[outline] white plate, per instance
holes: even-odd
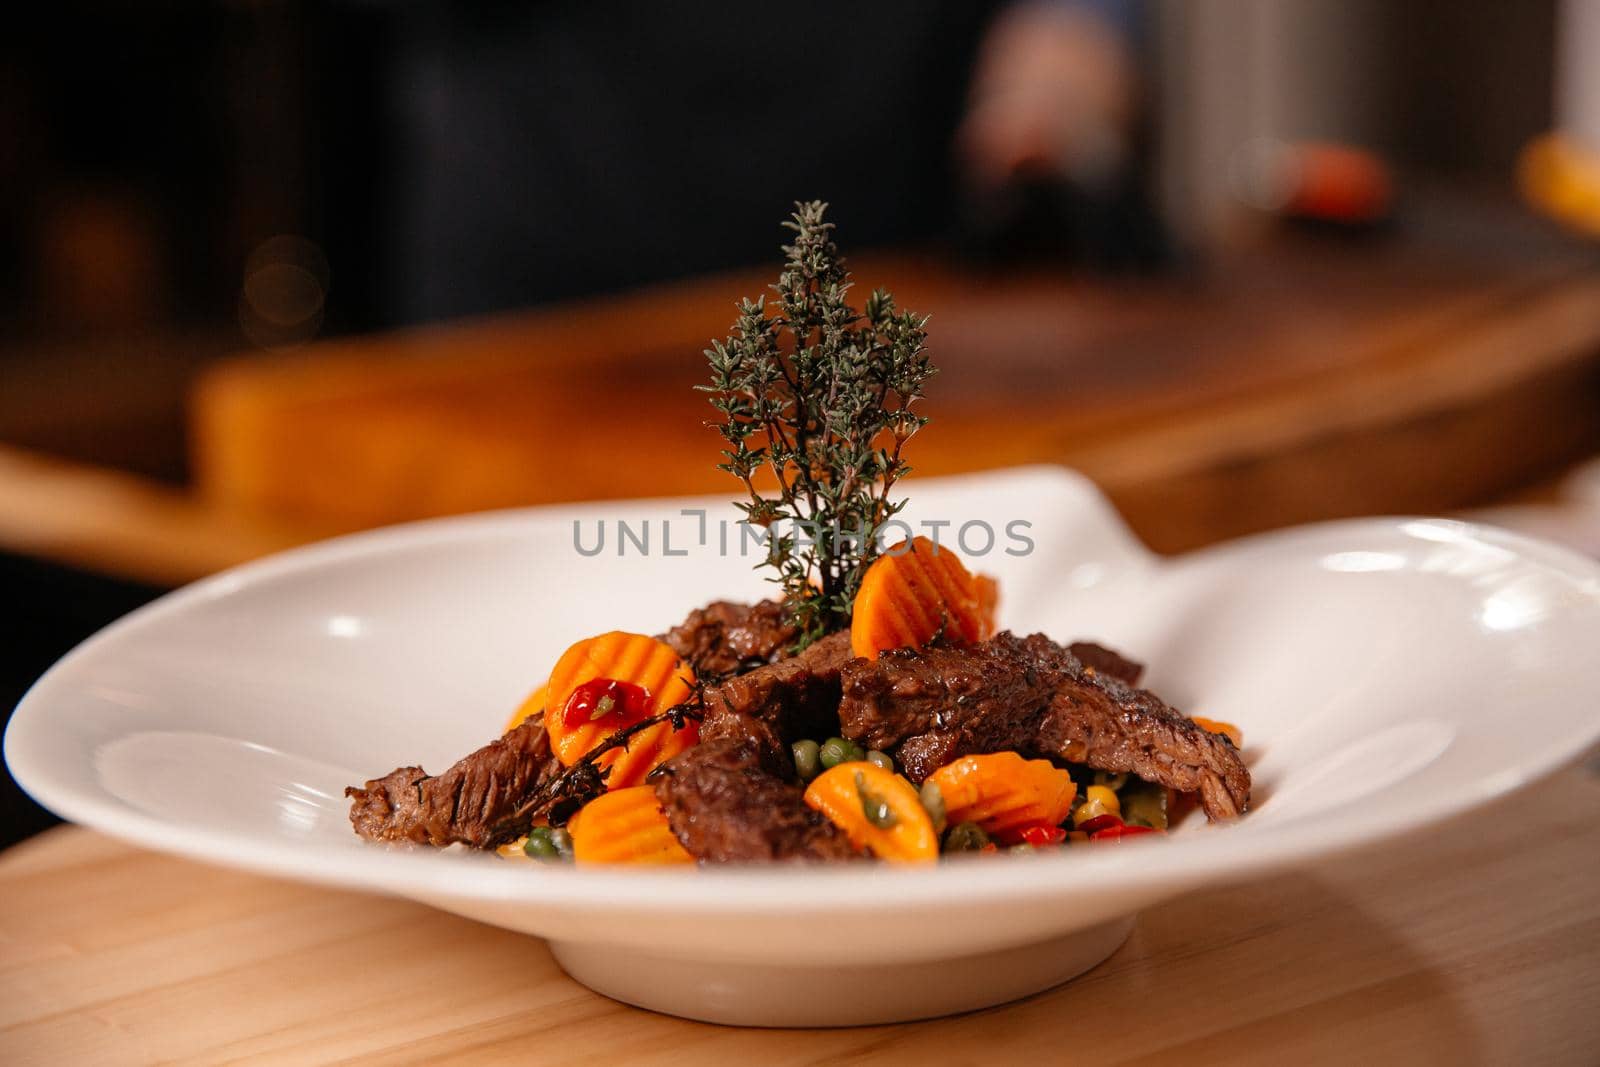
[[[1236,827],[1186,826],[1166,839],[1032,856],[983,857],[915,871],[863,864],[830,869],[594,870],[506,862],[487,855],[373,847],[352,835],[342,788],[415,762],[435,771],[488,740],[571,640],[610,628],[658,632],[707,599],[769,594],[748,560],[719,555],[716,519],[732,509],[707,501],[633,502],[511,512],[430,522],[346,538],[237,569],[179,591],[113,625],[62,660],[25,697],[5,738],[6,759],[23,787],[62,816],[146,846],[281,876],[403,895],[549,940],[558,959],[579,980],[620,999],[680,1015],[740,1024],[837,1025],[934,1015],[1001,1002],[1070,978],[1112,952],[1141,908],[1205,884],[1242,879],[1423,825],[1510,792],[1576,756],[1600,734],[1600,566],[1564,550],[1473,524],[1428,519],[1351,521],[1286,531],[1167,561],[1146,553],[1087,481],[1057,469],[1031,468],[945,481],[911,481],[909,521],[984,519],[1001,535],[994,551],[973,564],[1002,578],[1002,622],[1015,630],[1100,639],[1150,664],[1147,684],[1179,707],[1242,726],[1257,809]],[[651,556],[615,555],[617,518],[652,523]],[[1036,551],[1006,556],[1006,522],[1025,520]],[[606,519],[607,551],[591,559],[574,550],[574,522],[588,547]],[[712,508],[706,546],[683,507]],[[671,528],[672,557],[662,555],[662,522]]]

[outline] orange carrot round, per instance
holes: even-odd
[[[543,714],[545,707],[548,689],[548,685],[541,685],[534,690],[521,704],[508,721],[503,732],[508,732],[518,726],[527,719],[536,714]]]
[[[552,749],[562,764],[570,767],[611,733],[682,702],[689,696],[694,675],[668,645],[644,635],[615,631],[577,642],[559,658],[549,679],[545,718]],[[625,748],[616,748],[599,757],[598,766],[611,769],[607,781],[610,790],[639,785],[655,766],[698,742],[698,724],[689,721],[681,731],[662,721],[633,736]]]
[[[852,651],[858,656],[874,660],[882,650],[923,646],[942,632],[959,642],[970,643],[985,639],[994,633],[994,611],[998,594],[992,579],[977,579],[965,568],[952,548],[936,545],[926,537],[918,537],[889,549],[866,570],[854,602],[851,630]]]
[[[928,779],[939,787],[950,825],[973,821],[990,835],[1031,823],[1058,824],[1068,817],[1077,788],[1069,773],[1045,760],[1026,760],[1014,751],[963,757],[934,772]]]
[[[693,858],[682,846],[674,834],[652,788],[647,785],[611,790],[585,805],[568,823],[575,861],[579,863],[681,864],[694,862]]]
[[[868,761],[852,761],[836,765],[813,780],[804,794],[805,802],[847,833],[854,847],[867,850],[882,860],[899,863],[924,863],[937,861],[939,845],[930,815],[922,805],[916,789],[906,779]]]

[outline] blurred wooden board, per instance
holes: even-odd
[[[1281,524],[1357,513],[1445,510],[1498,496],[1594,449],[1600,441],[1600,265],[1592,251],[1550,236],[1530,219],[1468,203],[1415,212],[1396,233],[1355,239],[1278,232],[1188,277],[1106,283],[1057,274],[975,277],[925,259],[864,257],[854,261],[859,287],[890,286],[903,305],[928,314],[939,372],[925,409],[935,420],[910,453],[923,474],[1041,461],[1071,464],[1098,480],[1152,546],[1171,551]],[[207,375],[194,397],[195,470],[205,499],[229,510],[353,527],[491,507],[594,498],[728,490],[732,481],[712,469],[718,444],[701,394],[706,340],[727,333],[737,297],[758,294],[774,272],[763,270],[483,321],[314,345],[294,354],[245,357]]]
[[[1428,832],[1235,888],[1194,894],[1144,913],[1128,943],[1106,963],[1064,987],[1009,1006],[917,1024],[828,1031],[743,1030],[692,1023],[625,1007],[590,993],[562,975],[542,942],[396,900],[284,883],[144,852],[75,827],[51,831],[0,856],[0,1062],[11,1063],[465,1063],[941,1063],[1428,1064],[1521,1063],[1591,1065],[1600,1042],[1600,810],[1600,777],[1574,768],[1502,804]]]
[[[73,567],[157,585],[178,585],[255,558],[337,533],[331,525],[279,520],[266,516],[251,516],[212,507],[188,492],[135,475],[0,446],[0,550],[64,563]]]

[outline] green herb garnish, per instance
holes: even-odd
[[[765,565],[774,569],[803,646],[848,624],[861,577],[878,552],[877,533],[906,503],[889,499],[893,485],[911,469],[902,457],[903,447],[928,420],[912,410],[934,368],[925,350],[925,317],[898,311],[889,292],[874,290],[860,313],[846,302],[851,281],[824,218],[826,203],[801,203],[785,226],[795,234],[772,298],[741,301],[732,335],[705,351],[713,373],[707,391],[721,419],[714,424],[727,443],[720,466],[741,480],[750,498],[738,504],[748,522],[768,530]],[[772,475],[775,496],[763,492],[764,471]]]

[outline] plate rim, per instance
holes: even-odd
[[[433,851],[368,845],[313,868],[289,841],[251,839],[235,831],[179,825],[116,801],[85,794],[32,761],[30,732],[40,728],[46,697],[68,672],[108,642],[201,602],[345,559],[452,539],[468,529],[481,533],[592,512],[596,508],[726,505],[724,496],[642,498],[549,505],[433,518],[344,535],[247,562],[173,591],[111,623],[72,649],[30,686],[14,711],[4,739],[4,758],[25,792],[62,817],[139,846],[209,863],[305,882],[437,900],[556,905],[566,912],[630,910],[642,913],[772,915],[829,911],[844,906],[861,913],[887,912],[913,905],[1026,902],[1061,896],[1064,871],[1071,870],[1074,882],[1105,877],[1132,894],[1225,883],[1382,843],[1476,808],[1543,778],[1575,760],[1600,739],[1600,724],[1533,746],[1514,774],[1402,808],[1393,805],[1359,823],[1324,812],[1232,837],[1226,827],[1113,850],[985,859],[910,871],[880,864],[795,869],[789,866],[673,870],[534,868],[485,855],[454,856],[446,863]],[[1520,559],[1582,584],[1600,617],[1600,562],[1554,544],[1481,523],[1421,516],[1369,517],[1301,525],[1234,539],[1175,557],[1157,557],[1138,541],[1102,493],[1084,476],[1061,466],[1033,465],[917,482],[924,487],[956,490],[971,484],[994,485],[997,479],[1050,479],[1088,503],[1129,554],[1158,568],[1295,539],[1332,534],[1390,533],[1410,523],[1444,524],[1452,535],[1510,550]],[[885,892],[859,894],[861,881],[870,880]]]

